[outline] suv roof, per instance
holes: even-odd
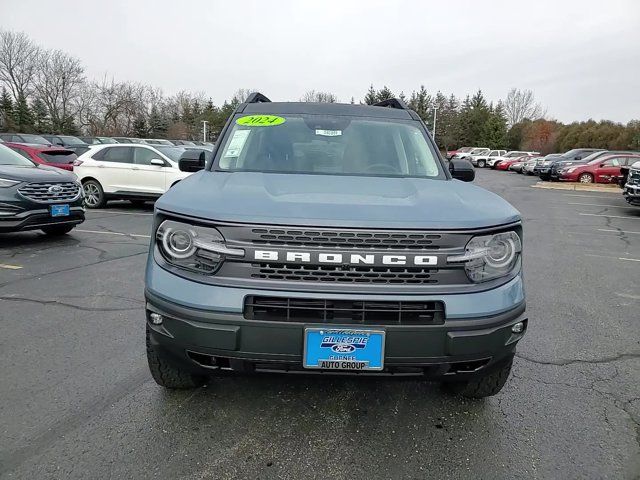
[[[317,114],[355,116],[364,116],[385,118],[404,119],[411,120],[413,118],[409,110],[379,106],[327,103],[295,102],[262,102],[260,103],[246,103],[243,109],[241,105],[236,113],[277,114]]]

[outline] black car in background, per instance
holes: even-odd
[[[545,159],[541,166],[536,168],[535,172],[540,176],[541,180],[549,180],[551,177],[551,170],[556,163],[563,161],[578,161],[595,152],[601,151],[605,151],[604,149],[588,148],[581,148],[577,149],[573,149],[566,152],[555,158],[550,162]]]
[[[58,168],[38,165],[5,146],[0,144],[0,232],[9,232],[38,229],[49,235],[65,235],[85,219],[81,186],[74,174]]]
[[[49,141],[54,145],[63,147],[69,149],[73,151],[78,155],[80,155],[88,150],[89,144],[88,144],[77,137],[69,135],[42,135],[42,137]]]

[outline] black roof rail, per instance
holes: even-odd
[[[396,109],[409,110],[408,106],[402,100],[395,98],[390,98],[373,104],[373,106],[393,108]]]
[[[271,102],[271,100],[264,95],[258,92],[253,92],[248,96],[244,103],[262,103]]]

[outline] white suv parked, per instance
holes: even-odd
[[[486,165],[492,168],[495,168],[497,164],[501,161],[506,159],[537,155],[537,152],[517,151],[509,151],[503,155],[499,156],[492,157],[487,160]]]
[[[478,167],[483,168],[487,165],[487,162],[495,157],[500,157],[506,154],[506,150],[492,150],[488,152],[480,155],[472,155],[470,160],[473,165]]]
[[[173,146],[131,144],[127,145],[117,144],[94,145],[77,159],[74,165],[74,171],[83,185],[85,203],[88,208],[102,208],[109,199],[127,199],[136,204],[141,204],[148,200],[155,200],[175,184],[192,173],[179,171],[178,164],[181,155],[187,150],[183,147]]]

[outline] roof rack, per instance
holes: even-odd
[[[244,103],[262,103],[271,102],[271,100],[264,95],[258,92],[252,92],[247,98]]]
[[[393,108],[396,109],[409,110],[408,106],[402,100],[395,98],[390,98],[373,104],[373,106]]]

